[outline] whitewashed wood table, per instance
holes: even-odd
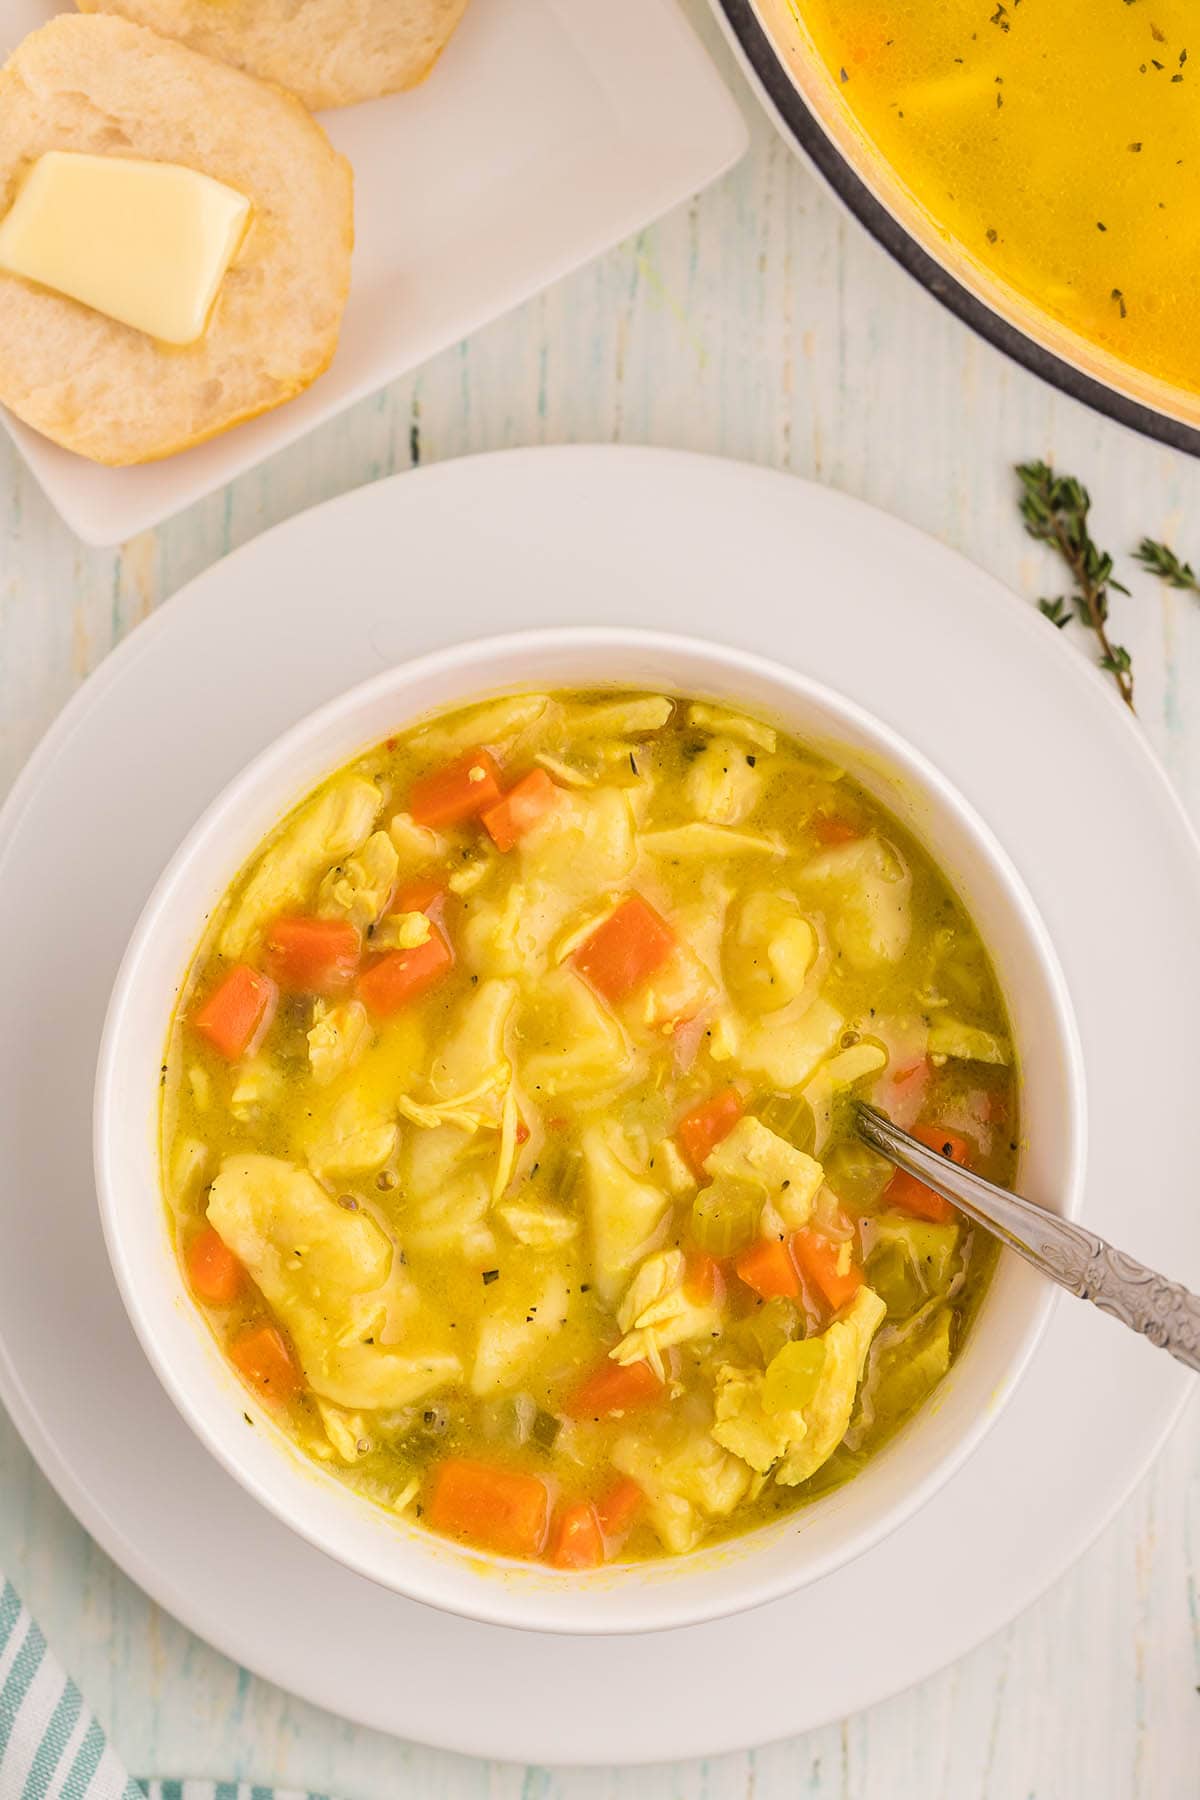
[[[113,645],[180,585],[235,546],[314,502],[416,464],[518,444],[595,440],[668,445],[748,459],[840,486],[940,536],[1031,598],[1057,579],[1016,522],[1010,465],[1043,454],[1091,485],[1099,540],[1123,553],[1146,531],[1200,558],[1200,464],[1134,437],[1052,392],[976,340],[894,267],[790,155],[746,97],[754,144],[741,168],[691,205],[164,528],[113,553],[85,552],[58,522],[7,445],[0,445],[0,786],[7,786],[59,708]],[[1194,1404],[1151,1474],[1101,1539],[1057,1586],[1004,1633],[920,1687],[844,1722],[764,1750],[666,1770],[565,1772],[485,1765],[407,1745],[343,1724],[233,1667],[156,1608],[105,1559],[61,1506],[0,1413],[0,1555],[135,1771],[289,1781],[357,1800],[593,1800],[675,1795],[771,1800],[802,1793],[819,1800],[1180,1800],[1200,1794],[1200,1417]],[[1116,635],[1134,651],[1140,718],[1194,816],[1200,808],[1200,603],[1138,575],[1114,605]],[[687,6],[731,79],[746,94],[701,0]]]

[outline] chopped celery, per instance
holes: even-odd
[[[764,1410],[770,1414],[799,1410],[805,1407],[815,1395],[826,1359],[826,1347],[822,1338],[816,1337],[786,1344],[775,1356],[766,1371],[762,1399]]]
[[[847,1209],[855,1213],[870,1210],[879,1200],[895,1173],[893,1166],[885,1159],[863,1145],[847,1142],[839,1145],[828,1158],[825,1165],[826,1182]]]
[[[951,1360],[952,1310],[945,1306],[937,1311],[932,1320],[919,1328],[915,1334],[906,1334],[881,1355],[872,1397],[876,1421],[893,1424],[908,1415],[946,1374]]]
[[[947,1289],[955,1269],[960,1237],[957,1223],[936,1223],[914,1219],[895,1213],[885,1213],[876,1220],[874,1244],[867,1261],[868,1279],[886,1302],[890,1314],[898,1319],[911,1315],[926,1299]]]
[[[815,1122],[811,1103],[801,1094],[773,1094],[758,1111],[763,1124],[797,1148],[809,1154],[813,1153],[815,1138]]]
[[[893,1245],[884,1245],[871,1254],[865,1265],[867,1277],[871,1285],[884,1301],[889,1316],[894,1319],[906,1319],[920,1306],[925,1296],[918,1276],[911,1263],[900,1247]]]
[[[784,1298],[777,1297],[758,1306],[750,1315],[728,1328],[727,1337],[731,1351],[749,1356],[764,1369],[784,1346],[803,1333],[801,1317],[796,1305]]]
[[[901,1247],[920,1271],[930,1294],[946,1285],[959,1243],[959,1225],[955,1222],[930,1222],[890,1212],[880,1215],[875,1222],[875,1244]]]
[[[928,1042],[931,1055],[971,1062],[1002,1066],[1009,1064],[1012,1059],[1011,1047],[1007,1038],[951,1018],[945,1018],[936,1022],[930,1029]]]
[[[988,970],[979,955],[963,951],[945,963],[940,972],[943,984],[953,990],[957,997],[971,1007],[978,1007],[985,1002],[989,987]]]
[[[691,1225],[692,1235],[698,1247],[714,1257],[724,1258],[747,1246],[756,1234],[763,1203],[763,1193],[746,1183],[735,1179],[720,1179],[698,1193],[693,1204]]]

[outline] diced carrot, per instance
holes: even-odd
[[[213,1305],[228,1305],[236,1299],[243,1286],[244,1268],[213,1227],[207,1226],[193,1238],[187,1249],[186,1264],[190,1285],[199,1298]]]
[[[648,1362],[643,1360],[625,1365],[607,1359],[574,1390],[565,1403],[563,1410],[568,1416],[576,1418],[597,1418],[614,1412],[625,1411],[652,1405],[660,1399],[664,1390],[663,1382]]]
[[[406,913],[411,912],[428,913],[445,895],[444,883],[431,876],[417,877],[399,885],[387,909],[389,913]]]
[[[621,1477],[596,1502],[595,1509],[601,1529],[607,1538],[621,1537],[629,1530],[640,1512],[644,1503],[643,1490],[632,1479]]]
[[[827,847],[836,847],[859,839],[862,835],[861,829],[848,820],[838,816],[821,816],[813,820],[812,829],[819,843]]]
[[[414,782],[409,798],[409,812],[418,825],[439,829],[466,822],[477,817],[501,798],[500,771],[494,759],[486,750],[474,748],[445,767]]]
[[[697,1305],[702,1306],[712,1304],[724,1297],[724,1277],[721,1263],[703,1250],[693,1249],[687,1253],[684,1283],[684,1291],[687,1298]]]
[[[544,1482],[538,1477],[463,1458],[449,1458],[437,1467],[425,1520],[437,1531],[507,1556],[538,1557],[544,1549],[549,1523],[549,1496]]]
[[[946,1222],[956,1218],[956,1208],[923,1182],[903,1171],[897,1171],[884,1192],[884,1202],[920,1218],[934,1222]],[[961,1166],[969,1165],[969,1147],[964,1139],[934,1127],[917,1127],[912,1134],[923,1143]]]
[[[605,1561],[605,1543],[595,1508],[589,1502],[575,1502],[564,1506],[555,1519],[548,1559],[557,1568],[583,1570],[600,1566]]]
[[[698,1175],[703,1175],[705,1161],[715,1147],[728,1135],[745,1111],[745,1103],[737,1089],[730,1086],[711,1096],[685,1115],[676,1126],[675,1134],[685,1157]]]
[[[264,937],[263,960],[266,972],[283,991],[328,996],[345,990],[354,984],[360,957],[359,933],[348,920],[307,916],[286,916],[278,918],[268,927]]]
[[[635,893],[628,896],[584,942],[574,954],[574,964],[601,996],[613,1004],[625,999],[666,961],[677,941],[674,931],[641,896]]]
[[[735,1269],[740,1279],[764,1299],[779,1297],[796,1297],[800,1292],[800,1279],[787,1242],[775,1239],[759,1241],[736,1258]]]
[[[453,953],[445,937],[434,925],[426,942],[414,947],[386,953],[359,977],[357,992],[370,1011],[380,1017],[389,1017],[417,998],[443,978],[453,965]]]
[[[494,805],[482,813],[482,823],[501,852],[509,852],[523,835],[534,827],[556,803],[560,790],[543,768],[533,770],[519,781]]]
[[[250,1328],[235,1339],[229,1348],[230,1359],[250,1385],[258,1389],[264,1399],[281,1404],[299,1394],[305,1387],[304,1376],[281,1332],[273,1325],[265,1323]]]
[[[804,1229],[793,1233],[789,1241],[792,1256],[806,1282],[816,1291],[832,1310],[837,1311],[851,1300],[863,1283],[863,1272],[852,1260],[844,1272],[839,1270],[839,1245],[813,1231]]]
[[[268,1027],[278,998],[278,989],[270,978],[246,964],[238,964],[230,971],[192,1017],[192,1026],[229,1062],[237,1061],[253,1047]]]
[[[522,1120],[518,1118],[515,1130],[515,1141],[519,1147],[529,1140],[531,1134],[528,1125]]]

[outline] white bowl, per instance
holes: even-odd
[[[141,915],[117,978],[101,1044],[95,1103],[95,1159],[102,1218],[112,1264],[132,1323],[161,1382],[197,1435],[243,1486],[296,1532],[344,1565],[404,1595],[484,1622],[574,1633],[638,1631],[691,1624],[750,1607],[799,1588],[860,1555],[919,1507],[969,1456],[1009,1399],[1047,1322],[1055,1290],[1015,1257],[1005,1252],[965,1347],[929,1405],[846,1486],[751,1535],[674,1560],[571,1576],[462,1549],[368,1503],[297,1452],[234,1376],[186,1289],[170,1239],[160,1181],[158,1127],[160,1072],[169,1023],[207,915],[260,840],[297,799],[355,754],[432,712],[492,694],[531,688],[616,685],[733,701],[765,715],[802,740],[824,746],[921,838],[959,889],[990,950],[1011,1015],[1022,1075],[1021,1189],[1070,1216],[1078,1210],[1084,1161],[1084,1093],[1080,1049],[1061,970],[1027,890],[989,830],[939,772],[889,729],[835,692],[765,659],[697,640],[621,629],[532,631],[451,648],[392,669],[318,710],[266,750],[214,802],[175,855]]]

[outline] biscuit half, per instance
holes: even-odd
[[[189,447],[295,397],[330,366],[349,289],[353,233],[353,182],[349,166],[297,100],[262,82],[119,17],[62,15],[25,40],[0,71],[0,216],[11,206],[23,175],[35,159],[51,149],[183,163],[248,195],[254,207],[245,238],[222,283],[205,335],[196,344],[175,349],[46,288],[0,271],[0,401],[46,437],[95,461],[119,466],[157,459]]]
[[[76,0],[81,11],[116,13],[292,91],[314,110],[344,106],[410,88],[426,78],[464,14],[468,0]]]

